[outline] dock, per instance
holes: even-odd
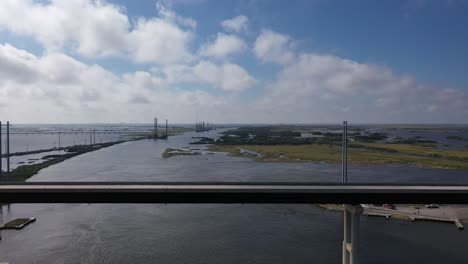
[[[31,223],[36,221],[36,218],[18,218],[11,221],[0,227],[0,230],[12,229],[17,230],[23,229],[23,228]]]
[[[374,212],[367,212],[365,211],[364,210],[363,215],[368,216],[384,217],[387,219],[389,219],[391,216],[391,214],[380,213]]]

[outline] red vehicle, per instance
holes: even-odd
[[[396,209],[395,205],[391,204],[383,204],[383,207],[387,209],[390,209],[395,210]]]

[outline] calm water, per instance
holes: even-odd
[[[341,263],[342,217],[340,213],[323,210],[310,205],[149,205],[51,204],[45,205],[15,204],[3,207],[3,221],[18,217],[36,217],[37,221],[21,231],[3,231],[0,243],[0,262],[5,261],[12,263]],[[257,162],[242,158],[229,157],[224,154],[176,157],[168,159],[161,158],[161,153],[168,147],[182,147],[205,148],[199,145],[189,145],[195,133],[187,134],[157,141],[148,140],[126,143],[76,157],[42,171],[29,180],[34,181],[315,181],[340,181],[340,171],[337,165],[307,163],[273,163]],[[362,234],[362,263],[415,263],[419,261],[426,263],[468,263],[468,253],[464,248],[468,243],[468,233],[458,231],[453,224],[415,223],[399,220],[388,220],[363,217],[361,226]],[[468,183],[468,172],[392,167],[352,166],[349,174],[352,181],[367,182],[429,182]]]

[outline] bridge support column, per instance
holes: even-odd
[[[362,207],[359,205],[354,205],[344,204],[344,235],[342,253],[342,264],[358,264],[359,249],[360,216],[362,213]]]

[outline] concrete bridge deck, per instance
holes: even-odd
[[[7,203],[257,203],[300,204],[323,203],[356,204],[389,203],[425,204],[429,203],[468,204],[468,186],[452,185],[389,185],[367,184],[318,184],[296,183],[234,183],[160,182],[86,182],[78,183],[22,183],[18,184],[6,183],[0,183],[0,202]]]

